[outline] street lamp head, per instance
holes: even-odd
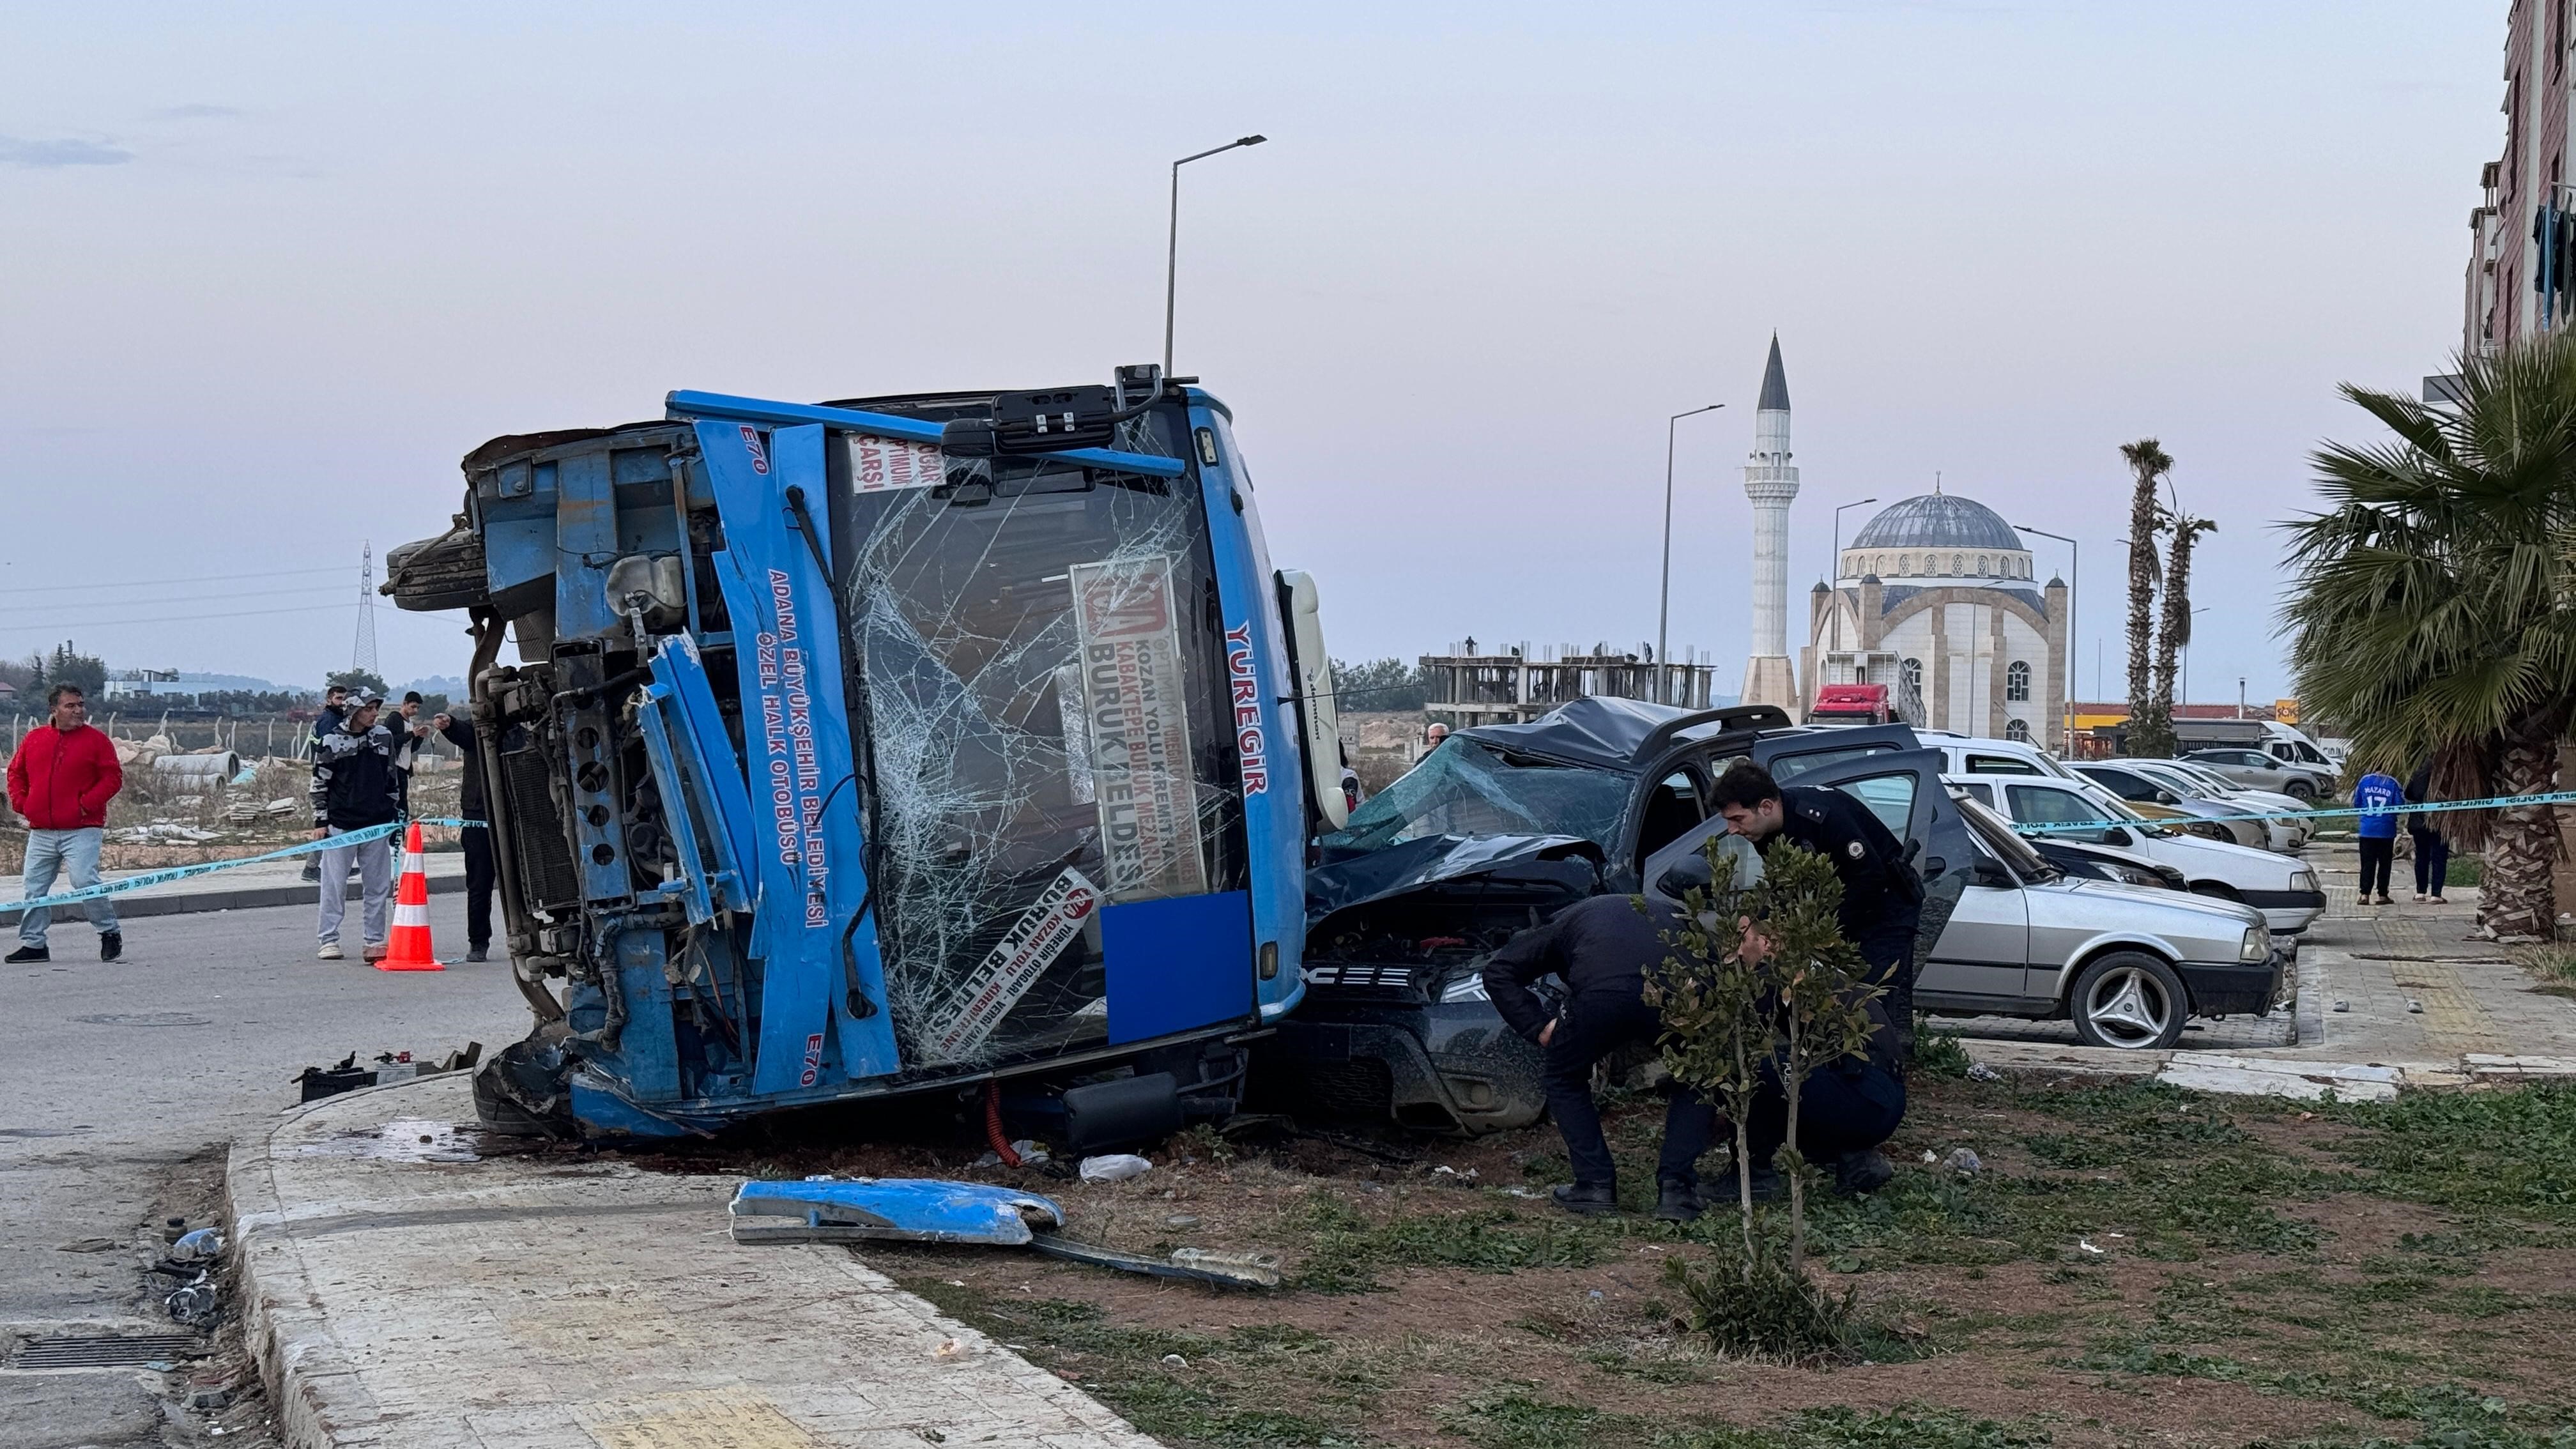
[[[1238,146],[1251,146],[1265,143],[1267,138],[1259,133],[1239,138],[1234,144]]]

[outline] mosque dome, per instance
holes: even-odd
[[[1903,499],[1874,515],[1847,547],[1854,550],[1889,548],[1972,549],[2021,552],[2026,546],[2014,529],[1990,508],[1964,496],[1935,493]]]

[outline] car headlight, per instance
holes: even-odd
[[[2240,948],[2240,962],[2260,964],[2269,961],[2271,954],[2271,944],[2268,929],[2260,924],[2247,927]]]
[[[2313,891],[2317,889],[2317,881],[2312,871],[2304,868],[2292,871],[2289,881],[2289,889],[2297,891]]]
[[[2123,882],[2131,885],[2154,888],[2164,888],[2167,884],[2161,877],[2149,870],[2123,864],[2114,866]]]
[[[1473,1001],[1489,1001],[1490,997],[1480,973],[1471,973],[1452,980],[1442,988],[1440,999],[1443,1003],[1453,1003]]]

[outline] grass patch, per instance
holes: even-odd
[[[1840,1405],[1799,1411],[1764,1425],[1751,1427],[1679,1423],[1537,1398],[1521,1390],[1471,1400],[1442,1414],[1446,1428],[1484,1449],[1729,1449],[2039,1449],[2053,1442],[2047,1430],[2027,1421],[2005,1422],[1945,1409],[1910,1405],[1880,1412]]]
[[[2551,1083],[2494,1092],[2409,1092],[2390,1102],[2337,1104],[2321,1109],[2335,1120],[2366,1130],[2347,1135],[2331,1146],[2338,1155],[2372,1172],[2371,1190],[2487,1218],[2499,1213],[2524,1215],[2553,1225],[2576,1227],[2576,1087]]]
[[[2005,1083],[1984,1090],[1987,1100],[2047,1116],[2044,1131],[2001,1132],[1979,1145],[1991,1151],[1998,1140],[2014,1141],[2047,1172],[1990,1172],[1972,1179],[1934,1172],[1901,1172],[1890,1187],[1864,1200],[1830,1199],[1815,1209],[1810,1232],[1828,1266],[1848,1272],[1908,1264],[1992,1265],[2026,1258],[2063,1265],[2084,1262],[2083,1239],[2128,1253],[2171,1262],[2241,1252],[2299,1256],[2311,1253],[2320,1237],[2315,1226],[2279,1211],[2283,1205],[2351,1187],[2350,1181],[2287,1161],[2240,1126],[2233,1113],[2263,1109],[2248,1103],[2221,1103],[2150,1081],[2097,1087],[2034,1087]]]
[[[1373,1221],[1339,1199],[1318,1196],[1301,1226],[1310,1237],[1306,1260],[1298,1275],[1298,1286],[1320,1292],[1366,1291],[1375,1288],[1374,1271],[1383,1267],[1447,1267],[1487,1273],[1507,1273],[1522,1269],[1586,1267],[1601,1262],[1624,1229],[1620,1222],[1588,1223],[1567,1217],[1539,1218],[1501,1207],[1474,1207]]]
[[[1914,1025],[1914,1053],[1910,1069],[1917,1075],[1955,1080],[1967,1079],[1972,1064],[1970,1056],[1956,1035],[1930,1029],[1927,1018],[1917,1013]]]
[[[2457,886],[2478,887],[2483,884],[2483,859],[2479,855],[2454,853],[2447,860],[2445,874],[2445,887]]]
[[[2560,996],[2576,996],[2576,948],[2558,945],[2509,948],[2509,954],[2525,972],[2538,982],[2537,991]]]
[[[1305,1328],[1284,1324],[1243,1326],[1220,1333],[1196,1333],[1112,1323],[1096,1304],[1075,1300],[1003,1297],[929,1278],[911,1278],[901,1285],[1047,1368],[1067,1371],[1151,1436],[1216,1449],[1273,1449],[1277,1446],[1354,1446],[1370,1442],[1365,1427],[1374,1415],[1387,1377],[1370,1365],[1346,1362],[1334,1342]],[[1294,1411],[1281,1408],[1276,1386],[1289,1379],[1302,1382]],[[1181,1354],[1190,1369],[1166,1368],[1166,1354]]]

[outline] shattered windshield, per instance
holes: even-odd
[[[1037,458],[944,458],[935,450],[852,436],[838,542],[852,679],[874,769],[870,875],[883,936],[888,989],[907,1066],[984,1061],[1104,1040],[1107,1026],[1098,905],[1246,887],[1237,762],[1226,717],[1224,631],[1197,477],[1161,479]],[[1178,457],[1179,417],[1157,412],[1124,425],[1119,448]]]
[[[1591,767],[1570,766],[1500,752],[1465,737],[1452,737],[1408,773],[1359,807],[1344,830],[1320,838],[1326,848],[1373,850],[1419,838],[1438,835],[1557,834],[1584,837],[1610,851],[1635,780],[1628,774]]]

